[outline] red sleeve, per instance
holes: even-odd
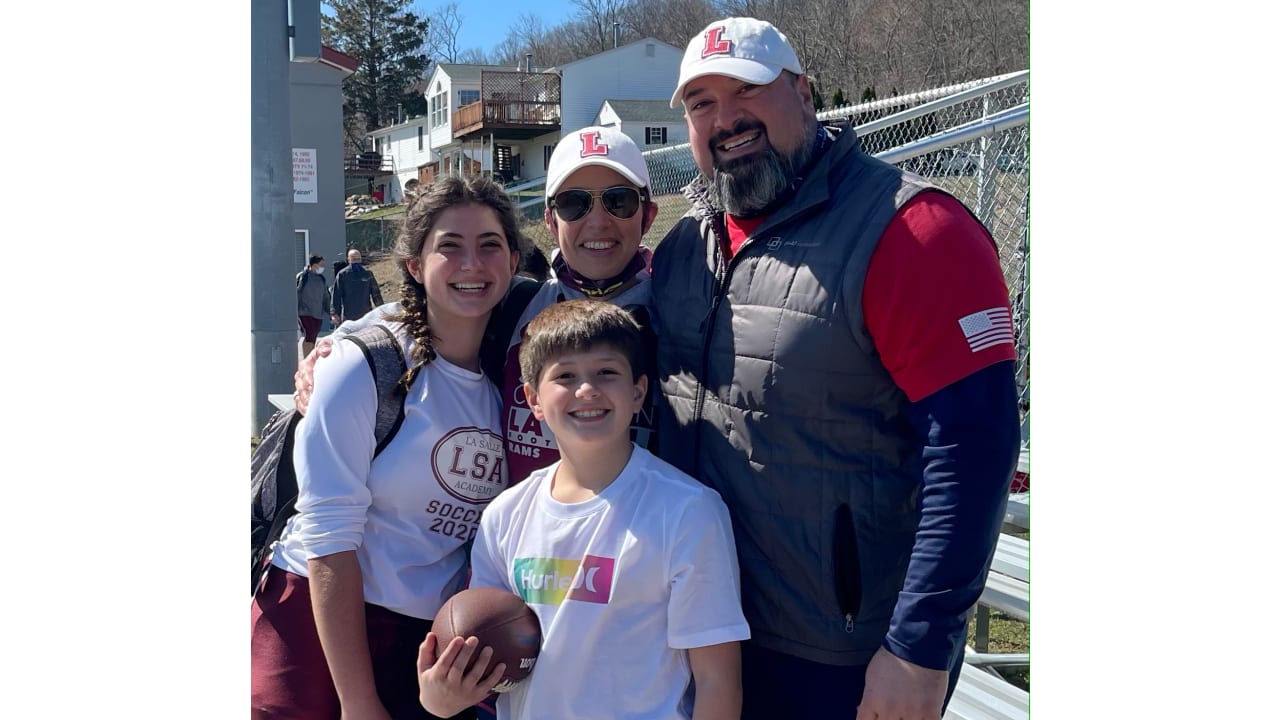
[[[913,403],[993,363],[1015,359],[1014,335],[1008,295],[997,251],[986,229],[954,198],[939,192],[924,192],[907,202],[890,222],[870,260],[862,297],[866,326],[889,373]]]

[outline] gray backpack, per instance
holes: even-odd
[[[293,464],[294,435],[301,416],[296,409],[278,411],[267,422],[260,436],[261,441],[251,458],[251,586],[253,595],[259,591],[265,580],[273,543],[279,538],[289,517],[296,513],[295,505],[298,494],[297,476]],[[404,392],[398,384],[407,369],[400,343],[388,328],[380,324],[344,337],[360,347],[374,377],[378,402],[374,433],[377,442],[374,457],[381,453],[394,437],[404,419]]]

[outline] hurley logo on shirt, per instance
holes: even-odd
[[[610,597],[615,559],[589,555],[583,555],[583,560],[547,558],[517,558],[513,564],[513,573],[517,592],[526,602],[558,606],[567,600],[607,604]]]

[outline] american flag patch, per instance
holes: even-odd
[[[960,318],[958,322],[972,352],[976,352],[1000,344],[1013,344],[1014,340],[1010,310],[1003,306],[977,312]]]

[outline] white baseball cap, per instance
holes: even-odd
[[[784,34],[770,23],[752,18],[734,17],[713,22],[691,40],[685,51],[680,68],[678,83],[669,105],[674,109],[680,106],[684,87],[692,80],[707,75],[723,75],[760,86],[773,82],[784,69],[799,75],[803,73],[798,57]]]
[[[650,185],[649,171],[640,150],[632,139],[614,127],[591,126],[565,134],[555,147],[549,162],[546,183],[546,197],[551,198],[570,175],[580,168],[591,165],[599,165],[615,170],[639,187],[646,188]]]

